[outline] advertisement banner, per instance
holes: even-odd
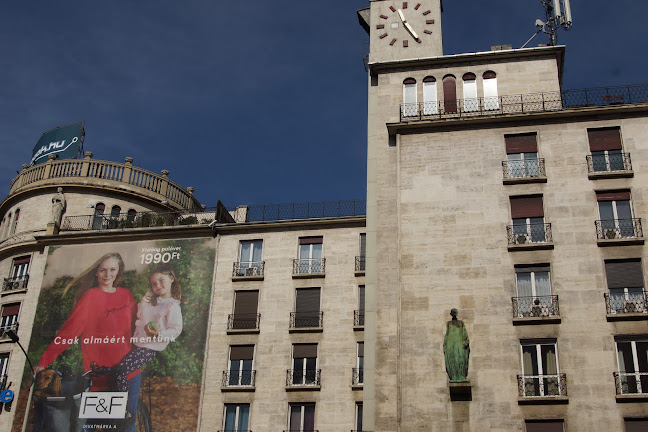
[[[27,410],[27,430],[55,432],[114,431],[172,432],[197,430],[201,388],[215,253],[213,239],[164,240],[50,247],[37,308],[28,352],[37,372],[30,401],[29,394],[32,377],[26,365],[12,431],[20,431]]]
[[[71,159],[76,157],[80,145],[84,136],[84,121],[76,123],[57,127],[43,133],[33,149],[31,161],[31,165],[47,162],[49,154],[55,154],[62,159]]]

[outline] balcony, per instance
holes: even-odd
[[[599,246],[640,245],[644,243],[641,220],[640,218],[634,218],[630,219],[596,220],[595,224],[597,236],[597,243]]]
[[[636,320],[648,320],[648,299],[645,291],[640,288],[633,289],[629,288],[627,293],[605,293],[604,296],[606,304],[607,316],[607,321]]]
[[[363,368],[353,368],[352,371],[352,388],[361,388],[363,387],[364,377],[364,373]]]
[[[289,369],[286,374],[286,390],[320,390],[321,382],[321,369]]]
[[[529,224],[525,226],[515,226],[511,225],[507,226],[508,247],[509,251],[518,250],[553,249],[553,243],[551,225],[550,223],[539,223],[537,224]]]
[[[365,256],[356,256],[355,259],[355,275],[358,276],[363,276],[365,273],[365,266],[366,260]]]
[[[548,296],[512,297],[513,313],[513,323],[518,325],[521,324],[541,324],[560,323],[558,295],[551,295]]]
[[[257,313],[258,314],[228,314],[228,323],[227,330],[228,334],[243,333],[258,333],[260,326],[260,320],[261,314]]]
[[[254,391],[255,387],[255,380],[256,370],[240,370],[238,371],[224,371],[222,376],[221,389],[223,391]]]
[[[613,154],[591,155],[587,155],[586,157],[588,168],[588,178],[593,179],[631,177],[633,176],[632,166],[630,157],[630,153],[611,153]]]
[[[7,336],[6,332],[10,331],[8,330],[13,330],[17,333],[18,332],[19,324],[20,323],[16,322],[15,323],[2,326],[0,326],[0,341],[7,340],[9,340],[9,336]]]
[[[364,330],[365,316],[364,310],[354,310],[354,330]]]
[[[503,180],[504,184],[537,183],[546,183],[547,179],[545,169],[545,161],[543,157],[539,159],[534,159],[506,161],[502,161],[503,173]]]
[[[314,258],[312,259],[293,259],[293,278],[325,277],[325,258]]]
[[[618,402],[648,401],[648,372],[631,372],[627,373],[623,372],[614,372],[615,385],[616,389],[616,398]]]
[[[518,404],[530,404],[567,403],[567,395],[566,376],[564,373],[553,375],[517,375],[518,385]]]
[[[2,294],[18,291],[26,291],[29,279],[29,275],[25,275],[20,277],[8,278],[4,278],[2,289]]]
[[[256,262],[234,262],[233,265],[232,280],[263,280],[264,276],[264,271],[265,261],[258,261]]]
[[[323,311],[314,311],[310,312],[290,312],[290,332],[321,332],[323,329]]]

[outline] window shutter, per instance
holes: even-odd
[[[627,419],[624,421],[625,427],[625,432],[644,432],[648,430],[648,419]]]
[[[563,432],[564,428],[563,427],[564,423],[561,421],[546,421],[542,422],[526,422],[526,432]]]
[[[234,315],[243,314],[257,314],[258,297],[259,291],[236,291],[235,303],[234,310]]]
[[[296,290],[296,312],[318,312],[320,309],[320,288],[301,288]]]
[[[601,202],[602,201],[611,201],[630,200],[630,191],[616,191],[614,192],[597,192],[597,201]]]
[[[531,152],[537,152],[537,133],[526,133],[525,134],[505,135],[505,139],[506,153],[509,154]]]
[[[358,357],[364,357],[364,342],[358,342]]]
[[[487,71],[483,73],[483,79],[492,79],[496,78],[496,73],[492,71]]]
[[[359,286],[359,309],[360,313],[364,314],[365,310],[365,287],[366,286],[363,285]]]
[[[322,244],[323,242],[323,236],[313,236],[311,237],[300,237],[299,239],[299,243],[300,245],[313,244]]]
[[[30,257],[28,256],[24,257],[22,257],[14,259],[13,264],[14,266],[23,264],[31,262],[30,261]]]
[[[360,233],[360,255],[361,257],[365,257],[366,255],[366,234],[362,233],[361,235]]]
[[[616,150],[622,149],[620,133],[620,127],[614,127],[612,128],[588,129],[588,138],[591,151]]]
[[[515,272],[518,273],[542,272],[549,272],[550,270],[550,266],[548,265],[540,265],[536,266],[516,266],[515,268]]]
[[[518,218],[544,217],[543,206],[543,200],[542,196],[534,196],[530,197],[510,197],[511,209],[511,215],[513,219]]]
[[[18,315],[20,310],[20,303],[13,303],[15,304],[11,304],[3,305],[2,310],[2,317]]]
[[[248,345],[244,346],[230,346],[230,360],[252,360],[254,352],[254,345]]]
[[[607,282],[610,289],[632,287],[634,288],[643,287],[643,276],[640,260],[627,260],[623,261],[606,261],[605,266]]]
[[[294,344],[293,347],[293,358],[317,358],[317,344]]]

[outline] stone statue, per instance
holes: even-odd
[[[458,310],[454,308],[451,311],[452,320],[447,322],[447,328],[443,346],[447,374],[451,383],[462,382],[467,382],[470,348],[468,335],[463,321],[457,319]]]
[[[66,200],[61,187],[57,187],[57,193],[52,199],[52,215],[51,222],[59,226],[60,226],[62,220],[62,216],[66,209]]]

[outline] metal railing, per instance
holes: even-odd
[[[258,314],[228,314],[228,330],[259,330],[260,320],[261,314],[257,313]]]
[[[5,334],[10,330],[14,330],[17,334],[19,328],[19,324],[20,323],[16,322],[15,323],[2,326],[0,326],[0,339],[6,339],[9,337]]]
[[[286,387],[297,386],[317,386],[321,385],[321,369],[288,369],[286,375]]]
[[[648,84],[568,90],[557,92],[548,92],[491,97],[451,100],[444,100],[432,102],[410,103],[400,105],[400,122],[454,118],[469,118],[474,117],[557,111],[569,109],[578,109],[648,103]]]
[[[513,317],[518,318],[545,317],[550,317],[559,316],[559,310],[558,295],[551,295],[549,296],[539,296],[517,297],[512,297],[513,313]]]
[[[4,390],[7,388],[8,374],[3,374],[5,375],[0,376],[0,390]]]
[[[538,224],[528,224],[525,226],[515,226],[511,225],[507,226],[508,245],[531,245],[552,242],[552,238],[551,223],[540,223]]]
[[[633,218],[631,219],[621,219],[599,220],[595,221],[597,235],[597,239],[603,240],[626,239],[638,238],[643,237],[641,218]]]
[[[257,261],[255,262],[233,262],[233,270],[232,277],[264,277],[264,269],[265,261]]]
[[[615,386],[617,395],[636,394],[648,394],[648,372],[631,372],[627,373],[623,372],[614,372]]]
[[[358,272],[364,272],[365,270],[366,257],[364,256],[356,256],[355,259],[355,271]]]
[[[356,310],[354,310],[354,326],[358,327],[360,326],[364,326],[365,318],[365,316],[364,311]]]
[[[540,158],[538,159],[532,159],[509,161],[503,161],[502,163],[504,179],[513,179],[536,178],[546,177],[545,166],[545,158]]]
[[[613,314],[648,313],[648,298],[646,292],[642,290],[641,292],[636,292],[620,293],[617,295],[613,295],[609,292],[604,294],[606,306],[607,314]]]
[[[221,386],[224,387],[239,387],[243,386],[248,387],[255,387],[255,380],[256,370],[241,370],[239,371],[223,371]]]
[[[293,275],[321,274],[325,273],[325,258],[318,258],[314,259],[293,259]]]
[[[313,311],[309,312],[290,312],[290,328],[322,328],[323,318],[323,311]]]
[[[364,372],[363,368],[353,368],[352,371],[352,385],[362,385],[364,381]]]
[[[61,230],[69,231],[123,229],[178,226],[189,225],[207,225],[211,223],[219,217],[217,208],[212,208],[197,212],[182,212],[178,211],[166,212],[149,212],[121,213],[118,215],[91,215],[69,216],[65,217],[62,225]]]
[[[631,171],[632,167],[630,153],[612,153],[614,154],[591,155],[587,155],[586,157],[588,168],[588,173],[593,174],[599,173],[614,172]]]
[[[19,276],[21,277],[8,278],[4,278],[2,286],[2,292],[8,291],[17,290],[26,290],[28,283],[29,279],[29,275]]]
[[[527,398],[540,397],[563,397],[567,396],[566,376],[563,372],[563,374],[551,375],[517,375],[518,385],[518,393],[519,397]]]
[[[315,202],[255,205],[246,206],[246,210],[247,214],[245,222],[255,222],[285,220],[318,219],[323,218],[335,218],[361,216],[366,216],[366,200],[362,199],[356,199],[354,200],[322,201]],[[229,211],[236,211],[236,208],[230,208]]]

